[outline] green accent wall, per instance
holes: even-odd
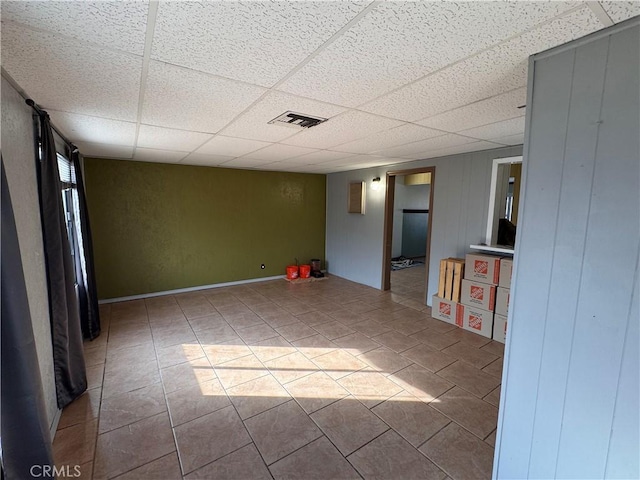
[[[85,158],[85,177],[87,200],[93,237],[96,273],[99,299],[105,299],[285,274],[285,266],[295,262],[306,263],[312,258],[325,258],[326,175],[231,169]],[[259,266],[263,263],[267,266],[263,271]]]

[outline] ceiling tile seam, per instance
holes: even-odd
[[[370,155],[385,156],[379,153],[388,150],[395,149],[407,146],[410,146],[414,144],[423,142],[428,141],[439,138],[449,135],[454,135],[474,140],[481,141],[487,141],[484,139],[480,139],[473,137],[463,135],[453,132],[448,132],[447,134],[439,136],[426,139],[409,142],[391,147],[387,147],[380,149],[378,149],[363,155]],[[444,148],[452,148],[450,147],[441,147]]]
[[[464,108],[483,102],[494,99],[501,96],[507,95],[521,89],[526,87],[526,83],[510,90],[487,97],[459,106],[453,108],[449,110],[443,111],[436,114],[421,118],[414,122],[420,122],[442,115]],[[425,125],[421,125],[427,128],[432,128]],[[474,126],[470,128],[475,128]]]
[[[222,134],[222,132],[256,105],[271,91],[268,87],[235,79],[214,74],[167,62],[153,59],[150,59],[156,62],[171,66],[177,68],[186,70],[207,76],[211,78],[220,79],[244,85],[261,88],[265,90],[258,98],[221,128],[213,132],[198,132],[201,133],[205,133],[216,136]],[[197,148],[199,148],[212,139],[208,139]],[[169,127],[160,127],[164,129]],[[241,137],[232,137],[236,139]],[[192,130],[184,130],[188,132]],[[249,139],[241,139],[244,140],[251,140]]]
[[[587,5],[602,24],[607,27],[614,25],[615,23],[608,14],[600,2],[596,1],[586,1]]]
[[[140,59],[143,55],[112,47],[85,39],[81,39],[56,31],[49,30],[44,28],[36,27],[12,20],[2,20],[1,23],[12,24],[36,32],[50,35],[76,43],[80,41],[85,45],[114,53],[116,53]]]
[[[108,117],[97,115],[91,115],[84,113],[82,113],[71,111],[59,109],[46,109],[49,111],[65,114],[83,116],[97,119],[127,123],[135,124],[137,122],[130,120],[123,120],[122,118]]]
[[[131,120],[123,120],[119,118],[106,117],[98,115],[92,115],[70,111],[57,109],[47,109],[48,112],[60,113],[60,114],[81,116],[84,117],[88,117],[92,119],[96,119],[103,120],[112,121],[131,124],[135,126],[136,122]]]
[[[141,74],[137,113],[136,126],[134,141],[133,153],[134,159],[136,153],[142,116],[142,112],[146,90],[147,81],[150,62],[150,57],[153,41],[158,8],[158,0],[150,0],[149,3],[145,39],[145,43]]]
[[[411,142],[400,143],[400,144],[390,147],[386,147],[383,149],[374,150],[379,151],[384,150],[390,148],[394,148],[406,145],[410,143],[414,143],[428,140],[442,137],[449,134],[454,133],[449,131],[435,128],[427,127],[423,125],[417,124],[410,122],[403,123],[405,124],[378,132],[374,135],[385,133],[391,130],[402,127],[409,124],[420,127],[426,129],[435,131],[441,134],[419,140],[415,140]],[[337,149],[341,146],[357,141],[365,140],[367,138],[372,135],[367,135],[342,143],[338,145],[334,145],[329,148],[342,153],[354,153],[352,152],[347,152]],[[383,117],[389,119],[394,119],[391,117]],[[400,121],[402,120],[395,119],[394,120]]]
[[[428,130],[436,131],[441,133],[441,135],[437,135],[417,141],[423,141],[432,138],[436,138],[453,132],[436,128],[429,127],[416,123],[384,115],[376,114],[351,107],[350,111],[372,115],[386,119],[403,122],[403,124],[383,130],[374,134],[375,135],[395,129],[403,127],[407,125],[413,125]],[[365,136],[350,140],[340,144],[329,147],[330,149],[334,149],[349,143],[356,141],[363,140],[373,135],[365,135]],[[346,153],[341,151],[339,152]]]
[[[245,114],[267,95],[271,91],[288,94],[288,92],[284,92],[276,89],[284,82],[302,68],[323,50],[334,42],[348,30],[382,2],[378,0],[375,0],[366,7],[314,51],[277,82],[270,87],[266,87],[259,85],[255,85],[268,89],[263,95],[236,116],[230,122],[216,133],[221,133],[232,125],[237,120]],[[337,106],[347,109],[346,111],[329,118],[331,119],[345,113],[351,108],[337,104]],[[303,132],[297,132],[275,143],[294,137]],[[299,97],[314,101],[318,101],[307,97]],[[329,102],[320,102],[324,104]]]
[[[356,106],[355,108],[359,109],[368,104],[376,101],[399,90],[421,81],[442,71],[473,58],[481,54],[496,48],[528,33],[544,26],[558,19],[572,14],[582,9],[586,8],[586,4],[581,4],[551,18],[534,25],[497,43],[469,55],[427,74],[388,91]]]
[[[270,87],[274,89],[281,85],[306,65],[343,35],[379,5],[384,2],[378,0],[374,0],[348,22],[317,48],[302,61],[277,82]]]
[[[458,135],[465,136],[469,137],[470,138],[474,138],[463,134],[462,132],[470,130],[474,130],[479,128],[486,127],[497,124],[506,122],[512,120],[518,119],[523,117],[526,115],[521,115],[514,117],[497,121],[482,125],[466,128],[457,132],[451,132]]]
[[[269,91],[270,88],[259,84],[224,76],[193,68],[177,64],[162,60],[159,60],[151,56],[150,60],[179,69],[186,70],[190,72],[194,72],[211,78],[217,79],[221,79],[227,81],[238,83],[244,86],[248,86],[257,87]]]

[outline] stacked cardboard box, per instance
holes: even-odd
[[[500,264],[499,283],[497,289],[494,324],[493,331],[493,339],[502,343],[505,343],[507,327],[507,320],[510,296],[510,292],[512,268],[512,258],[502,258]]]
[[[432,299],[432,316],[446,322],[459,325],[457,312],[460,299],[462,282],[464,275],[465,260],[457,258],[447,258],[440,261],[440,268],[438,292]]]
[[[493,334],[494,314],[496,299],[496,290],[499,280],[501,261],[500,257],[488,255],[468,254],[466,260],[465,278],[462,282],[461,300],[459,310],[460,322],[463,329],[491,338]]]

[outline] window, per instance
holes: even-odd
[[[79,250],[78,246],[79,236],[79,226],[77,222],[79,218],[76,178],[74,165],[68,158],[60,153],[57,153],[58,166],[60,179],[61,193],[68,237],[73,263],[77,265],[76,255]]]

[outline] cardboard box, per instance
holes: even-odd
[[[493,334],[492,336],[493,340],[503,343],[505,343],[506,339],[507,327],[507,316],[495,315],[494,317]]]
[[[510,288],[511,284],[512,273],[513,259],[511,258],[502,258],[500,262],[499,282],[499,286],[505,288]]]
[[[496,286],[484,283],[467,280],[462,280],[461,303],[467,306],[478,308],[489,311],[494,311]]]
[[[461,320],[462,328],[466,330],[483,336],[488,338],[492,338],[494,320],[494,316],[493,312],[461,304],[459,304],[458,312],[457,314]]]
[[[457,324],[458,308],[459,304],[450,300],[444,299],[434,295],[432,298],[432,310],[431,317],[453,324]]]
[[[496,296],[495,308],[494,310],[496,315],[506,316],[508,315],[508,311],[510,295],[510,289],[507,288],[497,287]]]
[[[500,257],[496,256],[473,254],[466,254],[465,273],[465,279],[483,283],[497,285],[499,281],[500,263]]]

